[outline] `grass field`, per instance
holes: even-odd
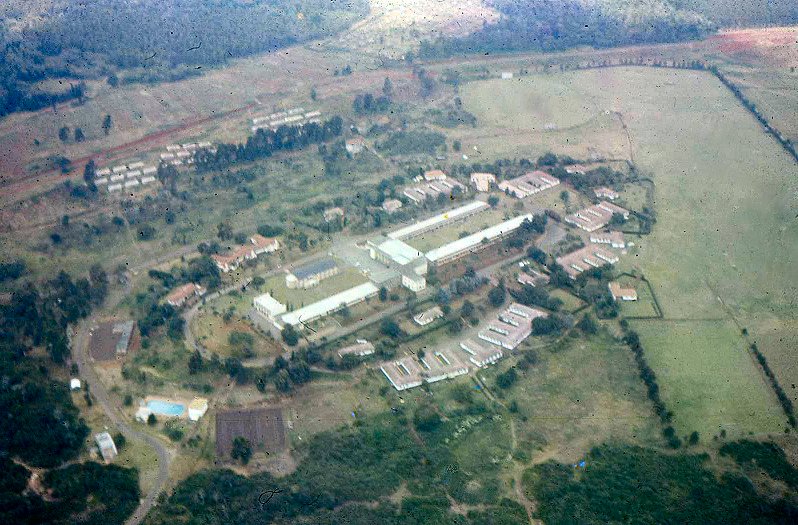
[[[425,252],[454,241],[461,237],[462,233],[471,234],[499,223],[520,213],[497,208],[484,211],[464,221],[459,221],[447,226],[420,235],[407,240],[407,243],[418,250]]]
[[[356,268],[341,266],[340,271],[337,275],[324,279],[317,286],[306,289],[288,289],[285,283],[285,274],[279,274],[266,279],[266,283],[262,286],[260,292],[252,292],[252,297],[267,292],[283,304],[290,304],[297,308],[305,306],[368,281],[366,277]]]
[[[608,440],[621,439],[645,443],[658,443],[659,429],[636,372],[629,350],[606,334],[600,334],[590,339],[568,340],[554,352],[539,350],[540,362],[525,372],[519,371],[519,380],[505,394],[506,401],[515,400],[519,408],[516,434],[521,448],[533,458],[538,454],[551,454],[564,460],[574,459],[594,445]],[[498,366],[478,372],[495,391],[495,376],[515,364],[510,360],[505,360]]]
[[[625,317],[653,317],[657,316],[657,312],[653,296],[649,287],[646,283],[630,276],[625,275],[616,279],[624,286],[634,288],[638,296],[638,301],[620,301],[621,315]]]
[[[692,325],[695,341],[732,340],[739,331],[729,320],[731,315],[757,335],[755,323],[768,319],[778,322],[793,320],[798,284],[793,262],[798,258],[798,223],[794,222],[797,167],[718,81],[706,73],[674,70],[617,68],[545,76],[542,81],[505,83],[518,91],[506,100],[495,96],[499,81],[473,82],[462,89],[465,108],[478,116],[481,123],[506,130],[506,117],[529,107],[530,111],[513,121],[517,131],[533,130],[546,120],[565,121],[567,115],[609,111],[626,124],[636,165],[654,176],[658,217],[653,234],[637,241],[639,251],[634,258],[622,259],[622,268],[640,268],[652,282],[666,317],[692,320],[713,319]],[[672,327],[662,324],[660,329],[646,328],[642,341],[658,375],[665,401],[674,404],[678,432],[712,433],[719,414],[724,414],[725,423],[741,432],[767,432],[783,428],[784,420],[753,361],[738,361],[732,369],[727,364],[729,357],[720,345],[705,345],[701,361],[660,368],[683,350],[674,338],[666,337]],[[725,373],[715,380],[728,382],[727,397],[709,396],[711,388],[706,376]],[[749,395],[755,395],[759,416],[753,418],[734,407],[752,406]],[[791,352],[789,346],[771,338],[773,355]],[[583,127],[580,142],[591,142],[590,127]],[[617,151],[630,142],[619,134]],[[535,144],[537,136],[531,132],[526,139]],[[523,102],[525,95],[535,102],[532,106]],[[494,154],[504,155],[505,147],[498,147]],[[753,388],[751,382],[760,382],[762,388]]]
[[[640,334],[650,363],[662,381],[664,397],[669,408],[674,411],[676,428],[686,431],[698,430],[705,439],[717,434],[723,429],[733,436],[753,430],[764,432],[780,432],[786,424],[778,406],[773,401],[775,397],[756,367],[744,340],[731,321],[633,321],[632,326]]]

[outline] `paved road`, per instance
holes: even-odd
[[[168,479],[171,456],[170,451],[156,438],[145,432],[137,430],[126,421],[120,408],[114,405],[91,364],[91,359],[88,354],[89,329],[93,320],[89,319],[80,324],[72,340],[72,354],[76,361],[80,374],[84,381],[90,385],[90,391],[95,402],[99,403],[106,415],[128,440],[140,440],[152,447],[157,455],[158,471],[155,482],[138,507],[128,519],[125,525],[139,525],[151,508],[155,505],[158,496],[164,488]]]

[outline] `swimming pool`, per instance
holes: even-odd
[[[146,403],[147,408],[151,410],[154,414],[176,417],[183,415],[185,411],[185,405],[182,404],[159,400],[151,400]]]

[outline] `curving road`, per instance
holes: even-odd
[[[157,502],[157,498],[168,481],[171,453],[158,439],[145,432],[139,431],[128,423],[120,408],[114,405],[93,367],[88,352],[89,331],[92,321],[91,317],[80,324],[72,341],[72,354],[78,366],[80,375],[90,386],[90,391],[94,401],[98,403],[111,421],[128,440],[141,440],[148,444],[157,453],[158,471],[155,482],[134,512],[126,521],[126,525],[139,525],[149,511]]]

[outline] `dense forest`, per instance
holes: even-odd
[[[713,25],[707,18],[689,11],[675,8],[668,0],[653,0],[645,2],[638,0],[618,0],[595,2],[584,2],[580,0],[495,0],[491,3],[503,15],[497,24],[487,25],[474,34],[460,38],[440,38],[434,41],[422,41],[419,53],[422,58],[438,58],[459,54],[525,51],[556,51],[581,46],[600,48],[627,45],[681,41],[701,38],[713,29]]]
[[[526,488],[539,503],[540,518],[549,525],[573,523],[576,515],[580,524],[621,523],[694,523],[698,524],[761,523],[795,523],[798,518],[798,507],[782,499],[762,497],[749,478],[735,472],[726,472],[718,476],[708,466],[709,456],[698,454],[667,455],[653,450],[630,446],[605,445],[594,449],[577,466],[550,462],[533,467],[524,478]],[[772,444],[770,450],[783,455],[783,450]],[[726,446],[735,451],[741,444],[733,443]]]
[[[19,110],[34,110],[71,99],[81,99],[85,93],[79,79],[108,78],[109,83],[173,81],[200,73],[203,66],[221,65],[230,59],[268,51],[338,32],[368,12],[367,0],[255,0],[245,3],[232,0],[146,0],[137,1],[97,0],[92,2],[78,2],[59,8],[33,29],[22,32],[7,31],[0,26],[0,116]],[[38,82],[49,79],[68,79],[63,90],[53,92],[43,89]]]
[[[80,458],[90,431],[73,402],[66,384],[54,378],[50,371],[66,362],[70,353],[66,326],[88,316],[93,307],[102,303],[107,293],[108,279],[101,267],[92,267],[89,276],[75,279],[63,272],[51,280],[39,284],[17,283],[7,303],[0,304],[0,414],[4,415],[0,429],[0,470],[6,474],[0,482],[0,523],[73,523],[78,520],[84,523],[121,523],[137,504],[139,497],[138,474],[135,470],[89,462],[64,465]],[[52,490],[53,500],[44,499],[26,489],[31,473],[27,467],[46,468],[41,480],[44,488]],[[21,272],[14,272],[8,280],[18,279]]]

